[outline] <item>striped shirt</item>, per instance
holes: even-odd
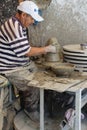
[[[0,73],[6,73],[6,72],[11,70],[15,70],[15,69],[20,67],[23,66],[29,62],[29,57],[25,56],[25,54],[29,51],[30,47],[28,39],[27,34],[26,28],[23,28],[22,24],[21,24],[17,18],[13,17],[11,18],[3,24],[0,28]]]

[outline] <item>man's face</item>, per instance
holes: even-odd
[[[25,13],[22,13],[21,17],[21,21],[24,27],[28,27],[28,26],[33,24],[34,23],[34,19],[29,15]]]

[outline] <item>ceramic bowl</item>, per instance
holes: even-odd
[[[51,70],[57,75],[60,76],[70,76],[74,70],[75,69],[75,65],[68,63],[61,63],[55,66],[51,66]]]

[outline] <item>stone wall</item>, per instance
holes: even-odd
[[[36,26],[33,26],[29,27],[29,34],[30,40],[32,44],[32,45],[37,46],[41,46],[45,45],[47,40],[51,37],[56,37],[61,45],[70,44],[79,44],[85,42],[87,42],[87,0],[52,0],[48,7],[44,10],[43,11],[44,22],[40,23]],[[15,14],[17,3],[18,5],[18,0],[1,0],[0,3],[0,24],[4,22],[6,19],[14,14]],[[37,1],[39,0],[35,0]]]
[[[87,0],[52,0],[51,4],[45,13],[44,17],[45,17],[44,25],[45,39],[47,39],[52,36],[56,36],[61,45],[68,44],[79,44],[87,41]]]
[[[7,19],[11,16],[15,14],[17,3],[18,5],[18,0],[0,0],[0,25]]]
[[[31,30],[32,33],[30,34],[33,36],[32,43],[35,44],[44,45],[49,38],[52,37],[56,37],[61,45],[70,44],[78,44],[82,43],[87,42],[87,0],[52,0],[51,4],[50,5],[47,9],[43,11],[44,22],[40,23],[39,27],[40,28],[36,29],[36,33],[35,31],[35,27],[32,29]],[[34,36],[38,38],[37,39],[35,38],[34,40]],[[39,36],[40,33],[40,38]],[[39,31],[39,35],[38,33]]]

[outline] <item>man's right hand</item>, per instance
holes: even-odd
[[[51,52],[52,53],[56,53],[56,51],[57,51],[55,46],[51,45],[46,46],[46,50],[45,48],[46,53]]]

